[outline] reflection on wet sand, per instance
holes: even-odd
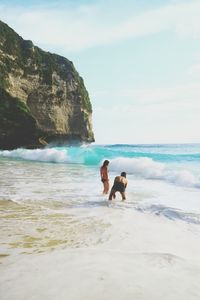
[[[1,220],[0,218],[1,234],[0,240],[1,246],[1,259],[13,253],[25,253],[29,254],[34,253],[39,253],[53,250],[57,248],[74,247],[85,247],[95,245],[103,242],[100,238],[105,230],[110,225],[102,221],[98,218],[93,216],[87,216],[83,214],[73,214],[73,210],[71,210],[67,207],[66,203],[49,201],[33,201],[21,202],[20,204],[7,200],[0,200],[0,210]]]

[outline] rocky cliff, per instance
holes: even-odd
[[[38,147],[51,142],[59,143],[74,142],[90,142],[94,141],[91,119],[92,111],[91,103],[86,89],[83,80],[75,69],[72,62],[61,56],[43,51],[39,48],[33,45],[31,41],[24,40],[8,26],[4,23],[0,21],[0,149],[10,149],[18,147]]]

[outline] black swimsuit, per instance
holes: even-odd
[[[113,190],[121,192],[125,192],[125,186],[123,182],[115,182],[112,188]]]

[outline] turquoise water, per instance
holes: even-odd
[[[149,279],[154,286],[163,275],[163,287],[167,280],[175,281],[172,291],[172,296],[183,272],[182,281],[191,284],[190,295],[198,286],[198,280],[193,284],[195,278],[199,276],[198,260],[200,229],[200,176],[199,145],[91,145],[79,147],[55,147],[33,150],[21,149],[0,152],[0,261],[2,272],[2,290],[6,299],[20,299],[20,288],[22,299],[29,299],[29,295],[35,296],[35,290],[45,299],[51,298],[51,284],[56,288],[55,299],[60,299],[67,282],[66,296],[69,288],[74,282],[73,296],[78,282],[88,290],[101,282],[103,297],[105,293],[105,287],[116,286],[116,279],[129,278],[129,285],[124,288],[131,293],[124,299],[134,299],[141,296],[140,290],[144,289],[144,278],[146,278],[146,289],[149,295]],[[126,201],[121,201],[121,195],[116,192],[116,199],[109,203],[107,195],[102,195],[103,186],[100,177],[100,166],[105,159],[109,159],[109,178],[111,187],[115,177],[123,171],[127,172],[128,184],[126,190]],[[136,277],[140,278],[133,295],[132,283]],[[89,271],[89,282],[80,280]],[[157,276],[151,281],[149,275],[150,271]],[[117,275],[113,271],[117,266],[120,271]],[[33,287],[34,278],[38,278],[37,284]],[[86,292],[86,298],[93,299],[90,295]],[[31,289],[24,288],[28,282]],[[164,292],[156,294],[161,298]],[[92,280],[95,269],[96,279]],[[74,277],[70,282],[72,271]]]
[[[129,182],[127,190],[127,201],[123,208],[130,209],[136,209],[142,212],[149,212],[154,214],[163,215],[173,219],[180,219],[189,222],[200,223],[200,144],[164,145],[126,145],[122,144],[112,145],[94,145],[58,147],[50,147],[43,149],[18,149],[11,151],[0,151],[0,199],[8,201],[32,203],[36,201],[47,204],[57,202],[61,203],[66,207],[102,207],[107,202],[107,198],[101,199],[102,185],[99,174],[99,168],[105,159],[110,160],[109,169],[110,184],[111,186],[115,176],[123,171],[127,171],[127,177]]]
[[[109,159],[113,159],[119,157],[132,158],[147,157],[159,162],[164,162],[168,163],[173,162],[195,162],[199,163],[200,159],[200,144],[164,145],[128,145],[119,144],[115,145],[93,145],[87,146],[87,145],[79,147],[75,146],[67,147],[50,147],[42,150],[40,149],[33,150],[23,149],[19,149],[11,151],[0,151],[0,157],[7,157],[19,159],[24,159],[28,160],[52,162],[73,163],[89,165],[97,165],[105,158]]]

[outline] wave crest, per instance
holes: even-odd
[[[189,171],[184,169],[178,170],[174,170],[166,166],[166,164],[154,161],[153,159],[147,157],[135,158],[126,158],[120,157],[122,158],[116,158],[110,161],[110,170],[119,172],[126,171],[127,173],[135,175],[141,178],[148,179],[157,179],[162,180],[179,185],[184,186],[191,187],[195,187],[200,188],[200,182],[199,178],[196,178],[194,174]]]
[[[45,149],[33,149],[35,150],[27,149],[18,149],[10,151],[6,150],[2,151],[0,151],[0,155],[4,157],[15,158],[27,160],[45,162],[51,162],[62,163],[69,162],[69,158],[66,151],[64,150],[58,150],[54,148],[49,148]]]
[[[200,188],[200,179],[190,171],[184,168],[184,163],[181,163],[181,169],[177,169],[176,165],[165,161],[163,162],[157,161],[150,157],[139,156],[139,153],[136,154],[140,157],[127,157],[125,152],[122,154],[117,151],[112,152],[112,154],[102,147],[61,147],[57,148],[35,149],[18,149],[10,151],[6,150],[0,152],[0,156],[4,157],[34,161],[60,163],[72,163],[99,166],[106,157],[110,160],[109,170],[120,173],[125,170],[129,174],[134,174],[134,175],[144,179],[153,179],[162,180],[171,183],[187,187],[193,187]]]

